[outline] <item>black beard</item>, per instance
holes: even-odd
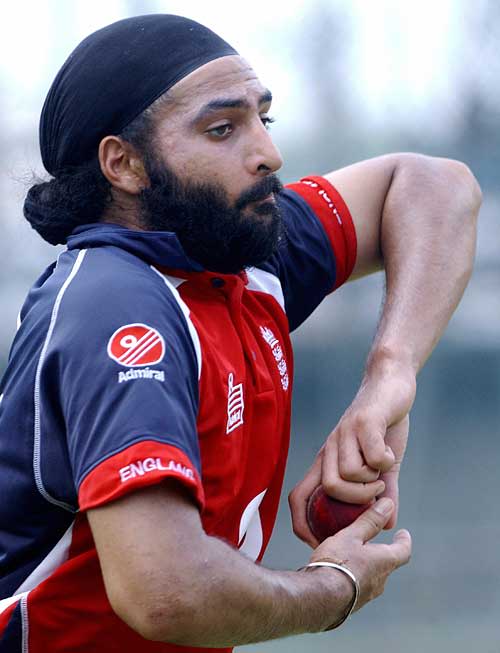
[[[141,204],[141,220],[147,230],[175,232],[186,254],[206,269],[228,274],[236,273],[247,267],[257,266],[270,258],[276,251],[284,235],[284,226],[278,205],[270,200],[252,206],[252,204],[282,190],[282,185],[276,175],[270,174],[240,195],[234,205],[229,204],[225,190],[218,184],[201,184],[183,181],[167,167],[148,159],[146,166],[150,181],[150,187],[143,190],[140,196]]]

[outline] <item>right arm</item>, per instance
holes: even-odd
[[[108,598],[117,615],[144,638],[183,645],[213,647],[236,646],[296,634],[321,631],[342,620],[352,601],[353,591],[351,582],[342,572],[329,568],[318,568],[311,573],[270,570],[254,563],[219,539],[207,535],[203,530],[198,510],[185,490],[173,480],[139,490],[109,504],[87,511],[99,557]],[[382,592],[388,574],[409,560],[411,544],[407,531],[398,532],[392,545],[367,543],[382,529],[392,511],[383,515],[372,508],[362,515],[352,526],[326,541],[315,550],[311,560],[346,560],[360,583],[361,593],[357,608]]]

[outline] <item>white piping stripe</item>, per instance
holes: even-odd
[[[22,598],[20,603],[21,607],[22,634],[22,653],[28,653],[29,649],[29,622],[27,600],[28,602],[28,592]]]
[[[283,310],[285,310],[285,304],[283,292],[280,280],[274,275],[258,268],[252,268],[247,270],[246,270],[248,281],[246,288],[249,290],[263,292],[272,295],[280,305]]]
[[[185,302],[181,298],[177,288],[184,280],[168,276],[163,274],[152,265],[151,268],[165,283],[173,295],[183,313],[186,320],[189,332],[191,336],[197,358],[198,368],[198,380],[201,376],[202,364],[201,346],[198,334],[190,317],[190,313],[189,308]]]
[[[176,288],[186,282],[186,279],[179,278],[171,276],[168,276],[169,280],[175,288]],[[157,272],[159,271],[155,269],[156,273]],[[161,275],[163,276],[167,276],[167,275]]]
[[[34,443],[33,466],[35,480],[37,488],[41,495],[49,502],[73,513],[75,509],[70,505],[56,499],[49,494],[44,487],[41,475],[40,461],[41,441],[40,406],[40,384],[42,368],[58,315],[60,305],[63,297],[67,289],[79,270],[87,250],[81,250],[78,255],[71,271],[58,293],[52,311],[50,324],[40,356],[36,372],[34,394]]]
[[[143,345],[144,341],[149,339],[150,337],[155,335],[154,330],[150,329],[140,338],[132,348],[127,350],[117,359],[121,362],[125,362],[126,358],[127,360],[129,356],[134,356],[135,352]]]
[[[72,540],[74,521],[53,548],[16,590],[15,594],[20,594],[33,589],[46,579],[68,559],[69,550]]]
[[[9,606],[17,602],[22,599],[22,598],[28,594],[28,592],[24,592],[21,594],[17,594],[13,596],[0,600],[0,614],[4,612]]]
[[[153,348],[157,346],[157,345],[162,342],[160,338],[156,337],[151,342],[151,340],[146,344],[150,345],[145,348],[146,349],[143,348],[133,359],[128,361],[127,365],[134,365],[139,360],[148,352]]]
[[[71,544],[74,521],[55,546],[36,568],[25,580],[17,590],[13,596],[0,600],[0,614],[16,602],[20,601],[22,631],[22,653],[28,653],[29,647],[29,629],[28,596],[31,590],[45,580],[68,559],[69,548]]]

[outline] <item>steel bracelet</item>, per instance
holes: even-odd
[[[325,629],[325,632],[336,628],[343,624],[350,616],[355,608],[359,597],[360,591],[359,584],[353,572],[348,567],[344,565],[326,561],[311,562],[297,571],[306,570],[309,568],[322,567],[328,567],[339,570],[349,577],[353,585],[354,590],[354,594],[352,602],[347,613],[339,622],[332,625]]]

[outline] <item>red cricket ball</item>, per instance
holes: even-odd
[[[307,522],[311,531],[318,541],[322,542],[325,539],[335,534],[340,530],[348,526],[372,504],[357,504],[347,503],[333,498],[327,495],[321,486],[318,486],[310,496],[307,504],[306,513]]]

